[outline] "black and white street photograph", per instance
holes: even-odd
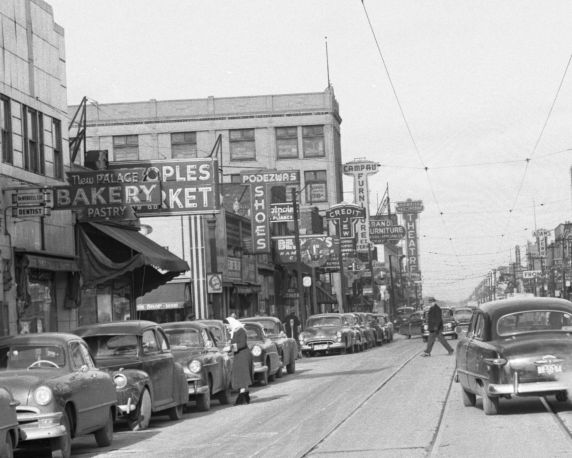
[[[0,458],[224,458],[563,458],[572,456],[572,2],[565,0],[0,0]]]

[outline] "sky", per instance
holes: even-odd
[[[368,180],[373,213],[387,186],[392,201],[422,200],[425,208],[419,219],[419,250],[424,294],[448,301],[463,301],[492,269],[515,261],[514,248],[532,241],[535,228],[552,229],[571,218],[572,112],[572,31],[572,3],[568,0],[535,1],[525,0],[287,0],[50,0],[56,22],[65,28],[68,96],[68,104],[78,104],[84,96],[101,103],[294,93],[323,91],[328,85],[325,44],[327,39],[330,81],[340,106],[343,163],[361,157],[381,164],[379,172]],[[344,201],[353,200],[351,177],[344,177]]]

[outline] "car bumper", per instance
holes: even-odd
[[[189,397],[196,396],[205,395],[203,394],[209,393],[209,388],[207,385],[203,385],[199,380],[191,380],[187,379],[188,387],[188,391]]]
[[[60,423],[62,415],[61,411],[56,413],[44,414],[26,414],[18,415],[19,426],[20,430],[20,437],[21,441],[30,441],[35,440],[48,439],[62,436],[66,434],[66,427]]]
[[[308,342],[310,343],[305,343],[301,345],[301,351],[318,351],[337,350],[345,348],[345,344],[342,342],[330,342],[326,343],[322,342],[316,343]]]
[[[537,395],[549,394],[558,392],[567,391],[569,387],[562,382],[558,381],[535,382],[527,383],[519,383],[516,381],[512,384],[491,384],[487,385],[486,390],[487,394],[491,396],[500,395],[512,395],[516,396]]]

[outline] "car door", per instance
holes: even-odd
[[[222,385],[221,380],[221,373],[222,367],[218,368],[221,364],[220,358],[220,351],[215,345],[209,333],[206,329],[201,329],[200,336],[203,359],[203,365],[207,373],[212,375],[212,393],[220,391]]]
[[[473,335],[477,319],[477,315],[474,315],[472,319],[467,332],[459,341],[456,348],[456,352],[457,374],[462,385],[468,388],[470,385],[468,373],[468,363],[467,359],[469,343]]]
[[[142,332],[142,365],[143,369],[149,376],[152,382],[153,396],[153,410],[156,411],[164,408],[174,400],[173,391],[173,375],[174,358],[168,347],[166,338],[162,336],[158,337],[158,330],[152,328],[148,328]]]
[[[482,372],[482,362],[484,357],[483,352],[483,345],[486,329],[486,321],[484,313],[479,313],[474,316],[472,331],[468,339],[466,354],[466,365],[468,381],[468,386],[472,392],[479,393],[481,390],[478,380],[482,380],[487,378],[487,374]]]

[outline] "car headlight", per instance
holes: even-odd
[[[34,398],[37,404],[44,406],[50,403],[53,398],[52,390],[49,387],[45,386],[40,386],[35,390],[34,394]]]
[[[118,373],[113,376],[113,381],[116,387],[116,389],[120,389],[124,388],[127,384],[127,378],[124,374]]]
[[[300,333],[299,338],[299,342],[303,344],[305,341],[305,337],[303,333]]]
[[[447,323],[443,326],[447,329],[452,329],[452,325],[451,323]]]
[[[200,361],[196,360],[192,360],[188,365],[188,367],[191,372],[196,374],[200,372],[202,367],[202,363]]]
[[[252,355],[257,357],[261,355],[262,351],[261,347],[257,345],[254,345],[252,349]]]

